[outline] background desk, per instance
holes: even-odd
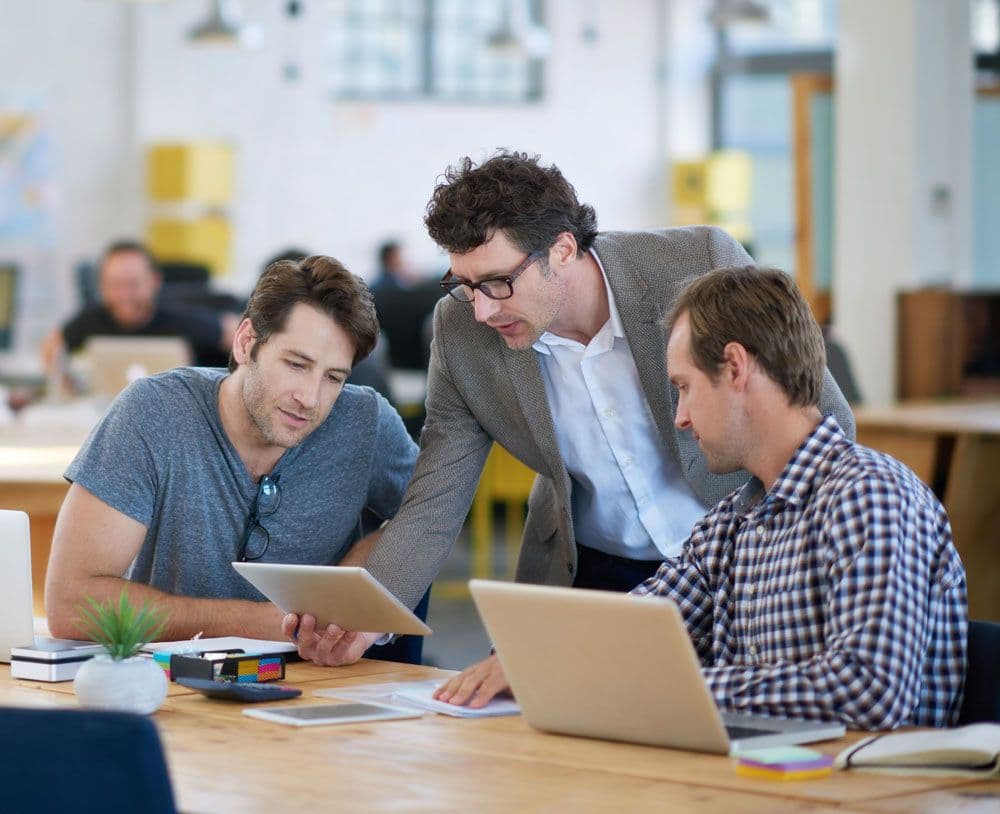
[[[883,409],[859,409],[855,411],[859,442],[892,455],[910,466],[922,480],[933,488],[948,512],[956,545],[966,567],[969,589],[970,617],[1000,621],[1000,400],[909,403]]]
[[[39,615],[44,615],[44,582],[56,517],[68,488],[63,473],[86,436],[85,430],[59,430],[11,426],[0,429],[0,508],[21,510],[29,513],[31,530],[32,566],[35,612]]]
[[[738,777],[729,758],[538,733],[519,717],[465,720],[428,715],[421,719],[296,729],[244,717],[239,703],[212,701],[173,685],[164,707],[154,716],[165,745],[178,806],[181,811],[383,811],[406,812],[622,811],[663,810],[710,812],[885,812],[996,811],[1000,803],[1000,781],[978,782],[960,778],[898,777],[841,772],[820,780],[787,783]],[[304,697],[291,703],[322,703],[310,693],[317,688],[434,677],[442,671],[364,660],[353,667],[330,669],[305,664],[289,665],[287,682],[303,689]],[[23,706],[71,706],[76,704],[69,684],[48,685],[11,679],[7,666],[0,667],[0,703]],[[854,736],[817,746],[831,755],[859,735]]]
[[[971,616],[1000,622],[1000,400],[921,403],[915,403],[882,409],[857,409],[856,414],[859,441],[901,459],[935,490],[948,512],[956,543],[968,573]],[[56,516],[68,487],[61,475],[86,436],[86,429],[23,427],[15,425],[0,429],[0,508],[25,510],[31,517],[32,563],[36,613],[43,614],[44,579]],[[479,533],[487,555],[476,560],[488,562],[489,534]]]

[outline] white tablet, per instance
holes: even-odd
[[[310,614],[316,617],[318,630],[331,622],[351,631],[422,635],[429,635],[432,631],[363,567],[325,566],[247,562],[232,562],[233,567],[271,601],[287,613]]]
[[[424,714],[420,711],[369,703],[355,702],[354,703],[290,706],[262,708],[255,707],[243,709],[243,714],[247,716],[294,726],[310,726],[327,724],[356,723],[369,721],[418,718]]]

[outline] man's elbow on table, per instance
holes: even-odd
[[[64,584],[53,584],[53,580],[49,579],[46,583],[45,594],[45,607],[49,632],[53,637],[60,638],[78,639],[85,636],[78,626],[81,616],[79,608],[85,603],[84,595]]]

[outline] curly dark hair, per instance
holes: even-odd
[[[261,275],[250,297],[243,316],[251,320],[257,340],[251,352],[251,358],[256,358],[257,349],[273,334],[283,330],[293,307],[300,302],[312,306],[329,317],[350,336],[355,350],[353,361],[355,365],[369,354],[375,346],[379,330],[373,296],[362,279],[348,271],[340,262],[331,257],[316,255],[299,260],[282,259],[270,264]],[[229,366],[232,372],[238,365],[231,354]]]
[[[575,190],[556,166],[541,166],[540,156],[500,149],[478,167],[469,157],[462,158],[457,166],[449,167],[436,187],[428,204],[424,221],[430,236],[440,246],[451,253],[464,254],[487,242],[497,230],[502,230],[513,244],[526,253],[546,250],[554,243],[558,235],[567,231],[573,234],[581,254],[589,249],[597,233],[597,218],[593,207],[579,202]]]

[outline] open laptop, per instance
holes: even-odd
[[[28,514],[20,511],[0,510],[0,595],[3,599],[4,606],[0,616],[0,662],[9,663],[11,647],[31,646],[34,642],[30,535]]]
[[[846,732],[843,725],[721,714],[701,674],[700,665],[677,606],[667,598],[629,596],[611,592],[477,580],[470,580],[470,590],[524,716],[533,727],[551,732],[723,754],[741,749],[765,747],[838,738]]]
[[[95,336],[88,340],[83,350],[85,362],[88,369],[88,390],[91,394],[114,397],[133,380],[180,366],[189,365],[192,360],[191,347],[185,339],[173,336]]]

